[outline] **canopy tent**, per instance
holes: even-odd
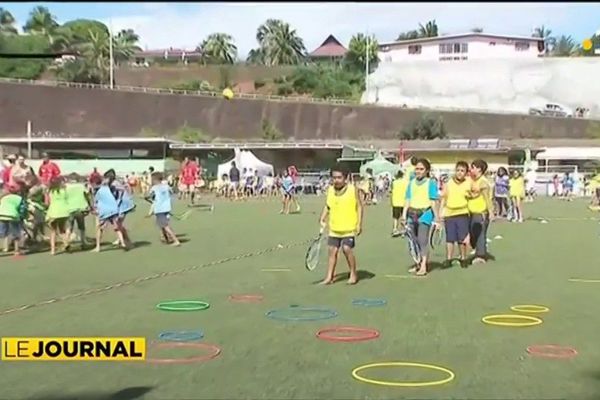
[[[387,175],[393,177],[397,172],[400,168],[400,165],[392,163],[386,159],[378,152],[374,159],[364,164],[360,168],[360,175],[365,176],[367,172],[367,169],[371,169],[374,177],[381,175]]]
[[[251,172],[258,171],[258,176],[265,176],[269,174],[274,174],[274,170],[273,166],[262,161],[255,156],[251,151],[239,150],[239,148],[234,148],[235,155],[232,159],[218,166],[217,171],[219,178],[226,174],[228,175],[231,168],[231,163],[235,162],[238,169],[242,172],[244,168]]]

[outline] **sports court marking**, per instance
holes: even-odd
[[[261,269],[261,272],[290,272],[291,270],[292,269],[284,268],[264,268],[266,269]]]
[[[282,247],[278,245],[251,253],[242,254],[213,261],[203,264],[184,268],[177,270],[158,273],[144,277],[118,282],[107,286],[90,289],[83,291],[74,293],[51,299],[28,304],[13,308],[0,311],[0,316],[26,310],[33,308],[42,306],[99,293],[103,293],[118,288],[134,285],[138,283],[181,274],[199,269],[222,264],[228,262],[262,255],[280,250],[301,246],[308,244],[313,239],[296,242],[292,242]]]
[[[575,278],[571,278],[567,280],[570,282],[574,282],[587,283],[600,283],[600,279],[587,279]]]
[[[415,279],[419,277],[412,275],[411,275],[385,275],[386,278],[397,279]]]

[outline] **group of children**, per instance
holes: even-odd
[[[92,251],[100,252],[103,233],[109,227],[113,229],[117,237],[115,244],[126,250],[131,249],[132,243],[129,232],[125,226],[126,216],[136,208],[130,187],[119,182],[116,177],[115,171],[111,169],[102,176],[92,176],[87,183],[83,183],[81,178],[74,174],[66,178],[61,176],[51,179],[47,185],[42,185],[35,176],[14,185],[4,185],[0,198],[0,237],[3,241],[3,252],[9,252],[12,246],[15,255],[20,255],[26,246],[39,246],[44,240],[48,240],[50,245],[50,254],[56,255],[58,239],[62,242],[62,251],[69,251],[74,237],[78,236],[83,250],[87,247],[85,219],[87,215],[94,214],[96,221],[95,245]],[[150,213],[155,215],[157,224],[166,242],[177,246],[181,243],[169,225],[171,210],[171,190],[159,172],[151,174],[151,186],[144,197],[151,203]],[[49,228],[49,237],[45,235],[46,228]]]

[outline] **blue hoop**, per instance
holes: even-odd
[[[267,317],[271,319],[286,321],[313,321],[329,319],[337,317],[338,313],[335,311],[330,309],[315,307],[298,307],[300,306],[287,309],[277,309],[269,311],[266,314]],[[290,312],[297,313],[310,312],[322,314],[319,316],[293,316],[277,315],[280,314],[288,313]]]
[[[384,299],[372,299],[365,298],[361,299],[355,299],[352,301],[352,305],[358,306],[371,307],[378,307],[383,306],[387,304],[387,301]]]
[[[200,340],[204,337],[204,333],[200,331],[166,331],[159,334],[159,339],[164,341],[177,342],[187,342]]]

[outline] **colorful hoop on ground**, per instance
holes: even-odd
[[[511,310],[516,312],[529,313],[545,313],[550,311],[549,307],[538,305],[517,305],[509,307]]]
[[[331,342],[355,342],[371,340],[378,338],[380,336],[380,332],[374,329],[348,326],[338,326],[336,327],[323,328],[316,333],[316,337],[319,339]],[[330,335],[330,333],[356,333],[363,334],[358,336],[342,336]]]
[[[548,344],[550,345],[534,345],[527,347],[526,351],[531,355],[537,357],[548,358],[563,359],[567,359],[572,358],[578,355],[577,350],[571,347],[555,345]]]
[[[199,311],[208,309],[211,305],[208,303],[203,301],[193,300],[176,300],[174,301],[167,301],[159,303],[156,306],[157,309],[164,311],[175,311],[179,312],[186,311]]]
[[[455,376],[454,372],[446,368],[439,366],[429,364],[408,362],[384,362],[380,363],[375,363],[363,365],[356,368],[352,371],[353,378],[362,382],[375,385],[397,387],[422,387],[443,385],[454,380]],[[415,367],[443,372],[448,375],[446,378],[435,381],[411,382],[399,382],[378,380],[366,378],[359,375],[359,372],[364,370],[379,367]]]
[[[248,303],[256,303],[260,302],[264,300],[264,296],[251,294],[246,295],[240,294],[242,295],[229,295],[228,299],[233,302]]]
[[[365,298],[361,299],[356,299],[352,300],[352,305],[358,306],[371,307],[378,307],[383,306],[387,304],[387,301],[384,299],[372,299]]]
[[[201,340],[204,336],[203,332],[199,331],[167,331],[159,333],[159,339],[163,341],[174,342],[189,342],[194,341]]]
[[[568,281],[572,282],[589,283],[600,283],[600,279],[588,279],[574,278],[570,278],[572,279],[568,279]]]
[[[502,315],[487,315],[482,318],[482,322],[486,324],[491,325],[509,327],[529,327],[538,325],[544,323],[540,318],[532,316],[513,314],[504,314]],[[521,320],[525,322],[508,322],[496,321],[503,319]]]
[[[335,311],[330,309],[314,307],[291,307],[288,309],[277,309],[269,311],[266,314],[267,317],[271,319],[286,321],[313,321],[329,319],[337,317],[338,313]],[[300,314],[304,312],[309,313],[317,313],[317,316],[310,317],[308,316],[290,316],[280,315],[291,312],[298,313]]]
[[[156,343],[151,346],[156,349],[167,348],[183,348],[206,349],[212,350],[212,353],[204,356],[187,357],[178,359],[158,358],[147,358],[145,362],[156,364],[183,364],[204,362],[215,358],[221,354],[221,348],[215,345],[203,343],[193,343],[171,342],[164,342],[162,343]]]

